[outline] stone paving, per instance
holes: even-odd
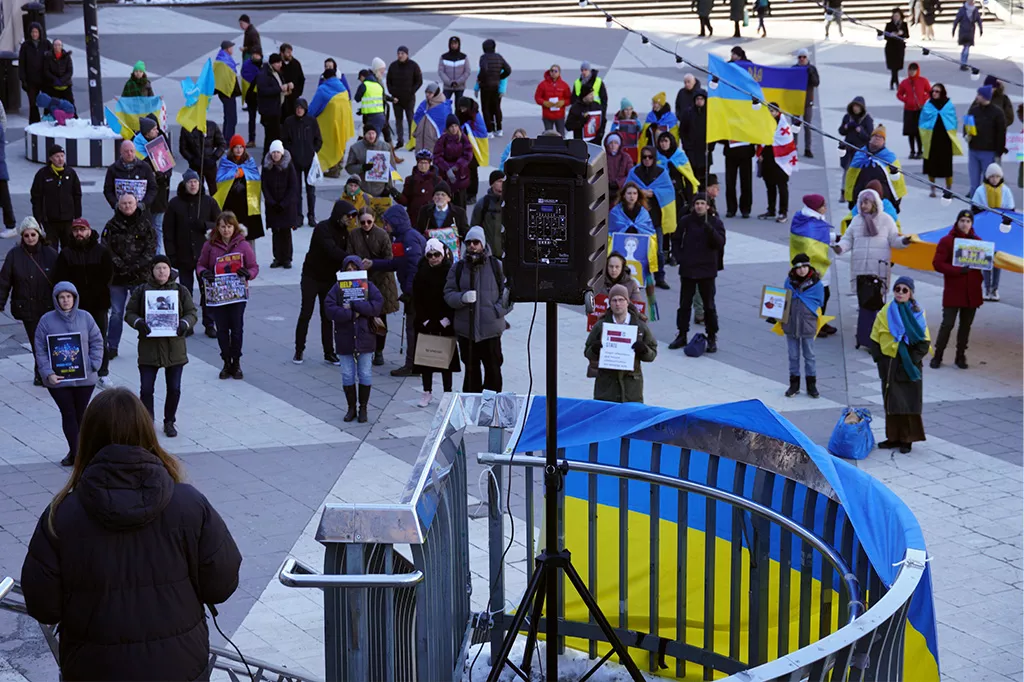
[[[434,411],[415,409],[419,379],[393,379],[386,372],[401,363],[398,334],[389,335],[385,371],[375,373],[369,425],[342,424],[338,370],[320,362],[315,328],[308,339],[306,364],[292,365],[299,271],[262,269],[246,314],[245,381],[217,381],[217,343],[202,336],[190,339],[177,439],[163,442],[184,460],[190,478],[223,514],[244,555],[240,588],[221,610],[220,624],[246,654],[323,676],[321,600],[318,591],[288,590],[276,581],[276,571],[287,555],[319,567],[323,550],[312,538],[324,502],[394,502],[407,481]],[[1001,301],[979,310],[970,350],[971,370],[925,370],[925,441],[908,456],[877,451],[857,465],[879,478],[906,501],[922,524],[932,560],[943,679],[957,682],[1021,680],[1024,571],[1022,543],[1022,384],[1022,291],[1020,275],[1005,273]],[[648,401],[675,408],[756,397],[785,415],[817,442],[825,444],[843,404],[881,409],[877,375],[868,355],[852,347],[856,300],[848,295],[847,259],[838,259],[831,310],[844,333],[816,344],[822,399],[782,398],[786,376],[785,346],[755,314],[760,286],[781,281],[788,268],[788,226],[730,219],[725,269],[718,278],[721,352],[695,360],[666,349],[673,335],[677,281],[660,299],[664,318],[653,324],[660,355],[646,376]],[[541,131],[532,89],[550,63],[560,63],[568,77],[584,57],[601,69],[614,103],[626,96],[644,113],[651,94],[665,89],[671,101],[683,73],[635,37],[591,22],[418,15],[378,17],[250,10],[267,47],[290,41],[312,80],[330,55],[351,78],[376,54],[390,61],[392,45],[407,44],[429,79],[450,34],[461,34],[465,51],[475,60],[481,40],[493,36],[514,70],[504,102],[506,132],[523,125],[532,135]],[[17,576],[37,517],[68,473],[55,464],[65,452],[56,409],[43,391],[31,385],[30,359],[20,323],[0,315],[0,436],[0,574]],[[106,6],[100,13],[106,92],[116,92],[137,58],[145,58],[156,89],[172,114],[182,102],[177,80],[195,73],[223,38],[240,41],[234,10]],[[900,107],[888,89],[881,49],[869,32],[849,28],[847,41],[812,44],[821,24],[793,23],[771,25],[772,39],[742,41],[752,60],[770,64],[790,63],[796,48],[809,47],[822,75],[815,121],[834,131],[850,98],[863,93],[876,120],[888,125],[890,147],[905,157]],[[531,324],[534,306],[519,304],[504,339],[505,390],[527,392],[533,362],[533,392],[543,394],[544,315]],[[0,618],[0,682],[56,679],[56,668],[32,622],[2,611]],[[559,315],[559,393],[589,398],[593,385],[585,377],[583,316],[579,309],[562,306]],[[791,180],[791,209],[807,191],[837,197],[840,175],[836,145],[815,136],[814,155]],[[734,41],[693,38],[695,21],[635,23],[698,62],[708,50],[724,55]],[[927,190],[911,183],[902,214],[905,233],[949,225],[957,209],[927,198]],[[981,67],[1020,78],[1020,66],[1006,61],[1020,29],[991,24],[972,56]],[[10,113],[7,133],[12,195],[18,217],[28,212],[28,188],[37,167],[18,157],[25,118]],[[518,475],[511,504],[518,540],[509,555],[508,593],[512,599],[525,580],[524,504]],[[943,61],[921,57],[924,75],[945,83],[961,115],[977,84]],[[473,607],[483,608],[487,598],[486,520],[472,513]],[[941,313],[941,278],[934,273],[912,272],[934,336]],[[103,171],[82,171],[85,215],[98,228],[110,214],[100,193]],[[111,374],[118,385],[136,386],[134,338],[127,333]],[[80,18],[49,16],[50,29],[83,59]],[[469,465],[470,511],[478,511],[482,466]],[[324,217],[341,188],[331,180],[320,190],[318,212]],[[472,429],[466,440],[471,455],[487,447],[483,430]],[[296,264],[308,248],[309,229],[296,231]],[[956,160],[957,190],[966,191],[966,163]],[[260,263],[270,263],[269,238],[256,244]],[[764,189],[755,179],[755,213],[764,208]],[[85,79],[75,78],[76,97],[87,100]],[[837,224],[844,213],[833,205],[831,219]],[[956,49],[943,37],[935,49]],[[495,140],[495,159],[505,141]]]

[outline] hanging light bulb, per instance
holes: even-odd
[[[923,49],[922,47],[922,53],[924,56],[928,56],[930,54],[930,50],[928,48],[924,47]]]
[[[876,30],[876,39],[881,42],[885,39],[884,32],[881,30]]]
[[[761,109],[761,102],[756,98],[752,98],[752,108],[756,111]]]
[[[1000,230],[1003,233],[1010,233],[1012,229],[1012,220],[1009,215],[1004,214],[1001,221]]]
[[[613,19],[611,15],[607,14],[606,15],[606,28],[613,28]]]
[[[579,5],[582,8],[587,8],[589,4],[589,0],[580,0]]]
[[[719,82],[719,78],[713,75],[708,85],[709,89],[714,90],[718,89]],[[677,61],[678,59],[681,63],[681,59],[677,57]]]
[[[645,35],[641,34],[641,39],[642,45],[649,45],[650,41],[648,37]]]
[[[970,76],[972,81],[978,81],[980,78],[980,69],[976,68],[977,67],[972,67],[971,72],[971,76]]]
[[[679,70],[684,69],[686,65],[685,65],[684,61],[680,56],[676,55],[675,60],[676,66]]]
[[[952,194],[948,190],[944,190],[941,198],[940,203],[945,206],[949,206],[952,202]]]

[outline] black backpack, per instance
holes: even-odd
[[[499,299],[504,291],[504,284],[503,277],[500,271],[500,266],[497,259],[492,256],[488,258],[498,289]],[[459,291],[461,291],[461,277],[463,273],[465,264],[465,258],[461,258],[455,265],[455,284]]]

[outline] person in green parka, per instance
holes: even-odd
[[[628,291],[624,285],[616,284],[609,291],[609,310],[594,326],[587,338],[584,354],[590,362],[592,369],[596,369],[596,376],[593,399],[619,403],[632,402],[643,403],[643,377],[640,362],[653,362],[657,353],[657,341],[644,320],[638,316],[635,310],[630,310],[630,301]],[[633,369],[629,371],[599,368],[599,364],[602,348],[604,323],[638,326],[636,341],[631,346],[635,355]]]
[[[169,438],[178,435],[175,425],[176,413],[181,393],[181,382],[184,366],[188,361],[185,336],[194,328],[197,321],[196,309],[189,290],[177,282],[177,272],[172,271],[169,260],[165,255],[158,255],[151,261],[150,276],[145,284],[136,288],[126,308],[124,321],[139,332],[138,352],[140,379],[140,397],[150,414],[154,414],[153,402],[155,382],[159,369],[164,368],[167,388],[164,409],[164,432]],[[168,292],[164,296],[158,292]]]
[[[146,66],[144,62],[140,60],[135,63],[132,73],[123,88],[121,97],[153,97],[154,94],[151,83],[146,73]]]

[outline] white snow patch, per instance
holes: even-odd
[[[32,135],[57,139],[119,139],[120,135],[106,126],[94,126],[86,119],[69,119],[64,126],[60,126],[50,121],[33,123],[25,127],[25,132]]]
[[[572,682],[580,679],[597,663],[597,659],[591,660],[586,652],[566,648],[565,653],[559,657],[558,682]],[[491,671],[489,643],[469,647],[467,666],[477,658],[471,670],[467,670],[463,675],[462,682],[483,682]],[[631,682],[632,678],[623,666],[609,659],[588,679],[597,682]],[[539,641],[533,659],[530,675],[531,682],[543,682],[548,678],[541,672],[545,662],[545,642]],[[526,636],[520,635],[513,646],[510,658],[517,666],[521,664],[525,646]],[[506,665],[499,678],[499,682],[512,682],[520,679]],[[670,679],[656,676],[641,670],[644,679],[650,682]],[[638,654],[643,658],[633,658],[639,667],[646,666],[646,655]]]

